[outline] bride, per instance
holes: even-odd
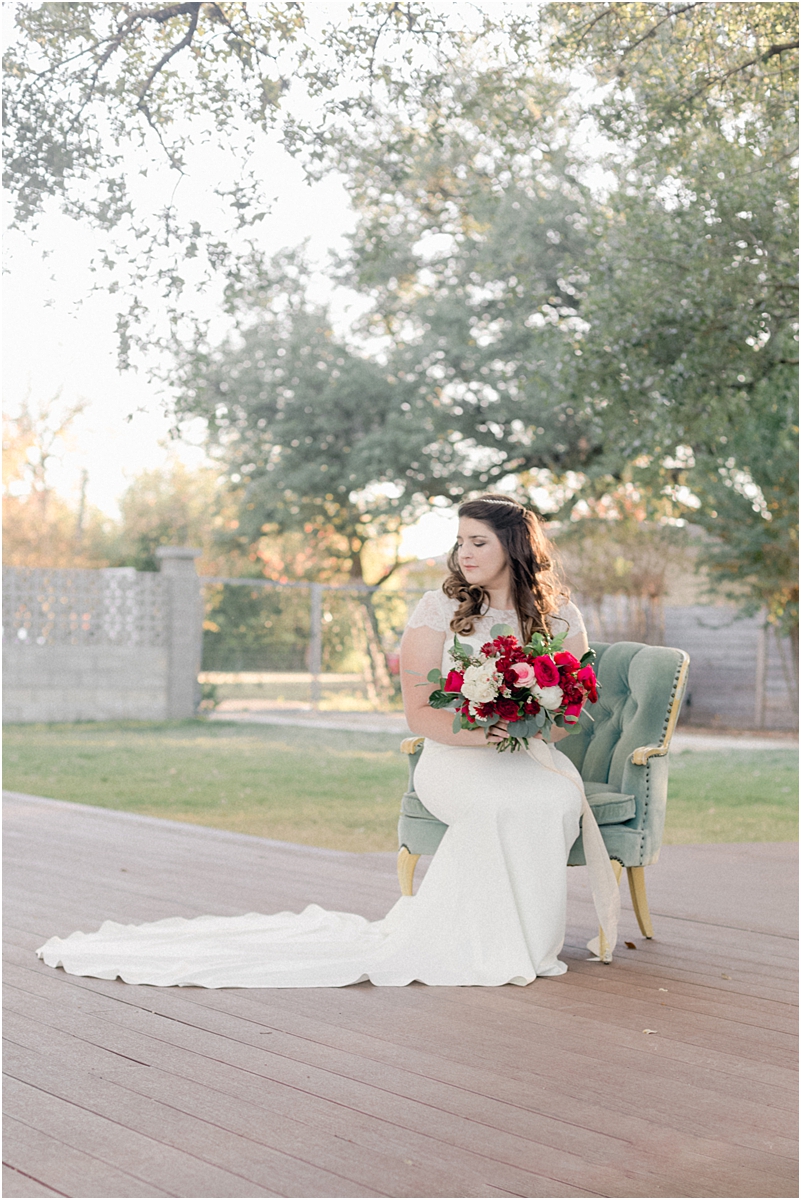
[[[561,975],[568,967],[558,957],[565,936],[567,859],[583,814],[585,846],[592,831],[600,837],[586,802],[579,773],[566,756],[540,739],[529,753],[498,753],[496,743],[507,734],[504,722],[484,731],[452,731],[452,714],[428,707],[426,677],[433,666],[447,671],[454,635],[479,649],[496,623],[509,623],[524,642],[535,631],[567,634],[564,647],[580,659],[588,645],[580,612],[559,589],[546,538],[535,515],[505,496],[487,495],[460,505],[458,537],[441,591],[427,592],[413,613],[401,644],[401,670],[405,711],[410,730],[426,738],[415,776],[416,791],[426,808],[449,827],[415,896],[400,898],[384,919],[376,922],[310,905],[301,913],[167,919],[134,927],[106,921],[97,932],[50,939],[37,953],[49,965],[73,973],[137,984],[218,987],[332,987],[367,981],[383,986],[403,986],[413,981],[444,986],[528,984],[538,976]],[[615,915],[608,904],[603,926],[613,946]],[[612,871],[604,851],[600,870]],[[554,728],[554,742],[568,732]]]

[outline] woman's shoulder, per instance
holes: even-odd
[[[408,628],[428,627],[439,632],[446,632],[449,627],[450,621],[457,606],[457,602],[448,597],[440,590],[432,590],[424,593],[411,615],[407,624]]]
[[[568,636],[573,636],[582,633],[586,633],[586,628],[580,611],[577,605],[570,599],[563,599],[561,603],[551,615],[551,621],[555,622],[553,629],[554,634],[564,633]]]

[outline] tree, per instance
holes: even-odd
[[[33,567],[83,567],[104,565],[109,525],[100,512],[85,503],[85,477],[79,506],[77,510],[55,491],[51,482],[52,465],[63,456],[72,424],[85,408],[83,401],[65,407],[57,395],[37,405],[26,398],[14,415],[4,417],[3,443],[3,560],[6,565]]]
[[[371,91],[377,81],[403,88],[406,59],[393,51],[448,38],[445,20],[423,4],[412,6],[370,0],[322,29],[315,6],[290,0],[254,5],[238,2],[128,5],[124,3],[19,3],[14,16],[19,36],[4,55],[5,184],[13,199],[16,225],[32,228],[52,203],[69,216],[95,226],[107,239],[94,265],[117,300],[121,364],[129,365],[132,344],[151,344],[155,333],[147,324],[150,291],[173,322],[192,308],[192,293],[214,280],[237,283],[239,258],[252,243],[252,230],[270,211],[259,166],[267,135],[281,134],[286,145],[300,152],[309,143],[326,141],[320,126],[347,119],[371,104]],[[283,110],[290,87],[312,99],[316,112],[306,120]],[[211,172],[229,184],[196,187],[189,196],[178,186],[186,176],[208,174],[210,153],[216,155]]]
[[[190,546],[203,550],[197,568],[201,574],[241,573],[241,563],[236,542],[236,504],[213,467],[189,468],[175,457],[165,466],[142,472],[132,480],[120,500],[120,520],[108,552],[111,565],[131,566],[140,571],[155,571],[160,569],[155,550],[164,545]]]
[[[792,5],[554,5],[544,9],[551,62],[586,65],[604,86],[597,101],[582,105],[607,137],[604,186],[587,187],[587,166],[569,119],[571,93],[515,64],[504,72],[502,95],[491,68],[446,72],[427,100],[426,122],[388,114],[343,145],[360,211],[352,277],[375,295],[373,329],[384,326],[401,345],[397,357],[420,382],[419,406],[436,405],[444,437],[486,454],[477,483],[525,469],[580,472],[586,489],[617,485],[634,471],[653,519],[697,519],[699,502],[731,572],[740,561],[738,598],[749,608],[755,563],[742,538],[744,517],[755,545],[768,536],[768,524],[752,504],[717,504],[708,481],[731,477],[754,481],[768,472],[777,513],[772,536],[783,540],[775,595],[759,585],[769,611],[794,619],[786,582],[795,551],[792,487],[778,495],[790,476],[776,425],[791,433],[797,423],[792,375],[798,361],[795,286],[796,203],[792,157],[796,143],[797,10]],[[754,424],[777,434],[771,442],[737,434]],[[522,20],[517,48],[531,44],[531,23]],[[432,256],[425,239],[446,245]]]
[[[662,505],[665,494],[677,501],[673,515],[689,515],[711,535],[705,554],[711,577],[748,612],[764,605],[771,620],[798,639],[796,522],[797,350],[796,274],[797,206],[793,157],[797,146],[798,13],[795,4],[548,5],[547,15],[558,31],[553,53],[587,65],[605,87],[592,112],[615,146],[608,163],[618,178],[596,232],[584,313],[590,326],[582,344],[585,392],[603,413],[605,432],[625,460],[638,462],[640,481]]]
[[[247,544],[256,545],[263,535],[300,533],[318,550],[317,569],[327,560],[327,578],[365,582],[365,552],[377,537],[395,533],[420,511],[426,493],[443,488],[436,474],[440,458],[428,449],[432,434],[429,421],[414,421],[408,397],[413,398],[411,387],[334,335],[328,312],[308,298],[308,270],[298,252],[274,261],[271,275],[258,281],[258,306],[240,334],[217,346],[201,340],[182,349],[180,379],[176,396],[176,416],[201,416],[207,421],[212,451],[242,495],[238,532]]]
[[[185,369],[180,411],[206,413],[224,459],[251,489],[242,529],[253,538],[271,516],[334,546],[358,577],[368,495],[384,528],[426,496],[453,496],[521,471],[576,472],[586,488],[635,473],[656,517],[682,520],[701,503],[732,563],[742,512],[717,501],[712,482],[727,478],[755,487],[768,447],[737,436],[752,419],[765,428],[793,426],[786,373],[796,365],[792,263],[796,222],[792,161],[796,140],[797,8],[789,4],[549,4],[529,13],[494,9],[454,28],[426,3],[362,5],[313,49],[302,26],[306,9],[181,5],[130,11],[126,6],[62,5],[23,10],[22,40],[9,59],[13,184],[25,195],[51,192],[78,206],[89,165],[105,187],[126,136],[150,131],[142,100],[176,155],[186,149],[184,111],[236,143],[235,130],[267,130],[280,110],[256,104],[262,48],[278,35],[289,54],[276,69],[283,80],[293,71],[317,102],[315,117],[303,123],[287,112],[282,136],[313,175],[337,168],[347,176],[360,223],[341,276],[371,294],[374,306],[361,340],[330,337],[326,315],[297,303],[290,323],[279,283],[253,289],[241,245],[176,218],[136,229],[147,263],[159,238],[219,266],[228,279],[226,302],[233,313],[249,301],[261,315],[242,320],[242,340],[222,349],[196,340],[197,370]],[[131,212],[148,213],[126,193],[124,202],[97,206],[93,218],[122,231]],[[783,516],[771,524],[749,505],[750,537],[776,530],[787,562],[793,546]],[[765,483],[782,514],[790,501],[783,460],[771,463]],[[366,434],[351,413],[358,395],[377,397]],[[244,226],[262,211],[242,187],[233,202]],[[582,122],[608,139],[602,159],[581,140]],[[186,277],[173,262],[161,279],[174,296]],[[753,557],[743,549],[740,595],[754,576]],[[769,611],[792,614],[780,581]],[[246,400],[226,394],[228,365]],[[197,74],[172,70],[183,55]],[[29,166],[46,164],[41,188]]]
[[[419,512],[427,488],[441,492],[440,457],[430,451],[430,422],[413,420],[408,386],[334,336],[327,311],[308,300],[308,273],[298,253],[273,263],[271,276],[258,279],[257,308],[238,336],[217,347],[200,340],[182,350],[176,416],[202,416],[207,422],[212,450],[233,484],[242,490],[238,535],[253,557],[269,559],[269,542],[301,534],[307,546],[306,565],[315,580],[348,581],[362,590],[362,600],[354,615],[371,662],[375,692],[388,695],[392,691],[376,613],[365,583],[383,584],[398,561],[378,578],[366,579],[367,553],[376,540],[400,532],[401,525]]]

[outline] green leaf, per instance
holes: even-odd
[[[451,657],[460,663],[469,663],[474,653],[473,647],[469,643],[464,643],[459,640],[458,635],[454,635],[454,641],[452,649],[450,651]]]
[[[454,718],[452,726],[452,731],[456,733],[460,732],[463,727],[462,722],[463,719],[462,714],[457,714]]]
[[[433,683],[441,683],[443,679],[440,669],[434,668],[428,673],[427,678],[428,682]]]
[[[514,630],[509,624],[503,623],[496,623],[491,629],[490,636],[493,640],[498,637],[514,636]]]

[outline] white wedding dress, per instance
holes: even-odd
[[[105,922],[97,932],[50,939],[37,953],[48,964],[74,974],[156,986],[251,987],[338,987],[368,980],[379,986],[402,986],[414,981],[443,986],[528,984],[538,976],[562,974],[568,967],[558,959],[565,933],[567,856],[578,833],[583,794],[580,776],[566,755],[537,741],[538,761],[521,752],[502,752],[478,742],[475,747],[455,747],[427,740],[416,769],[415,788],[423,804],[449,827],[415,896],[400,898],[384,919],[373,923],[355,914],[326,911],[313,904],[300,913],[230,917],[171,918],[139,926]],[[409,625],[431,627],[444,632],[443,670],[451,666],[447,651],[454,638],[447,628],[456,604],[439,592],[428,592],[415,610]],[[468,641],[478,650],[496,622],[518,625],[514,613],[491,610],[480,619]],[[554,633],[567,627],[569,636],[584,631],[576,606],[567,603],[554,623]]]

